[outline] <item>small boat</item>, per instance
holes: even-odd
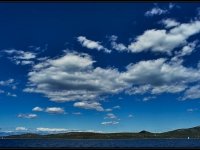
[[[190,139],[190,137],[186,138],[189,139]]]

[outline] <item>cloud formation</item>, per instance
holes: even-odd
[[[40,127],[36,128],[36,131],[43,132],[67,132],[70,130],[63,128],[47,128]]]
[[[63,108],[57,107],[50,107],[46,108],[45,112],[52,114],[65,114],[65,110]]]
[[[165,28],[169,28],[178,26],[179,25],[181,24],[174,19],[168,18],[167,19],[163,19],[161,22],[164,26],[165,24]]]
[[[97,41],[94,41],[90,40],[83,36],[78,36],[80,37],[77,37],[78,42],[80,42],[80,44],[84,47],[88,48],[89,49],[95,49],[99,51],[102,50],[107,53],[110,53],[112,51],[108,49],[101,45],[101,43]]]
[[[192,21],[189,23],[183,23],[173,28],[168,31],[164,29],[160,30],[161,29],[153,29],[147,30],[141,35],[136,38],[134,42],[131,43],[128,47],[129,50],[134,53],[140,53],[138,52],[148,51],[164,53],[171,54],[171,53],[174,49],[187,44],[187,39],[193,35],[194,35],[200,32],[200,21],[196,20],[197,21]]]
[[[43,108],[39,107],[35,107],[31,110],[34,111],[39,112],[43,111]]]
[[[24,89],[25,92],[38,93],[42,93],[51,100],[57,102],[76,101],[73,106],[86,109],[94,109],[98,111],[104,111],[104,109],[101,105],[99,100],[102,96],[110,94],[116,94],[125,91],[129,94],[137,94],[148,93],[152,94],[171,93],[178,93],[183,91],[187,88],[187,84],[195,82],[200,80],[200,73],[198,69],[193,68],[185,67],[180,63],[174,62],[165,58],[161,58],[153,60],[140,61],[134,64],[129,64],[123,72],[118,71],[118,69],[114,68],[108,68],[94,67],[93,65],[95,61],[87,54],[81,54],[74,52],[69,52],[63,56],[52,59],[48,59],[40,63],[36,64],[28,75],[30,84],[28,84],[26,89]],[[184,47],[180,55],[186,55],[194,45],[192,44],[186,46],[190,47]]]
[[[152,8],[152,9],[147,11],[146,13],[145,11],[145,16],[150,17],[157,15],[160,15],[168,13],[168,10],[166,9],[162,9],[158,7],[156,7]]]
[[[91,102],[84,101],[80,102],[76,102],[74,103],[74,107],[77,107],[85,109],[93,109],[99,111],[104,111],[104,109],[101,105],[100,103],[96,102]]]
[[[28,129],[24,127],[16,127],[16,129],[14,130],[19,131],[27,131]]]
[[[61,102],[70,101],[75,101],[79,100],[84,102],[79,103],[75,103],[77,107],[89,107],[94,105],[98,105],[97,103],[87,102],[85,100],[93,100],[98,99],[98,97],[107,93],[117,93],[122,90],[123,90],[127,83],[125,83],[118,78],[119,74],[118,69],[108,68],[104,69],[99,67],[94,68],[93,65],[94,62],[90,56],[86,54],[68,53],[63,56],[59,58],[53,59],[49,59],[33,66],[33,70],[28,74],[30,83],[32,83],[23,91],[28,92],[42,93],[53,101]],[[98,110],[101,110],[100,106],[98,106]]]
[[[117,116],[112,113],[108,113],[107,115],[106,113],[106,117],[103,119],[117,119]]]
[[[10,50],[3,50],[3,52],[7,54],[9,59],[15,63],[15,64],[20,65],[30,65],[34,64],[33,58],[34,59],[35,59],[37,54],[33,52],[26,51],[13,49],[8,49]]]

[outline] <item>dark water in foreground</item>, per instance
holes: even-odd
[[[1,140],[0,141],[0,147],[3,148],[17,148],[22,147],[20,148],[26,147],[35,148],[39,147],[48,148],[52,147],[63,148],[71,147],[72,148],[82,148],[86,147],[86,148],[90,147],[109,148],[137,148],[141,147],[156,148],[160,148],[169,147],[173,148],[177,147],[186,148],[200,148],[200,139],[188,139],[190,140],[184,139],[145,139],[129,140],[131,139],[123,140],[73,140],[53,139],[3,139]]]

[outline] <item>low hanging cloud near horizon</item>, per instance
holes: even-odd
[[[28,131],[28,129],[24,127],[16,127],[15,130],[18,131]]]
[[[106,121],[108,122],[103,122],[100,124],[105,125],[116,125],[120,123],[117,121]]]

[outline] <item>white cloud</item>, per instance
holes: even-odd
[[[77,39],[83,47],[85,47],[89,49],[97,49],[98,51],[102,50],[107,53],[110,53],[112,51],[108,49],[101,45],[101,43],[97,41],[98,42],[90,40],[83,36],[79,36]]]
[[[181,24],[174,19],[168,18],[169,19],[164,19],[160,22],[165,25],[166,29],[167,28],[175,27]]]
[[[105,125],[115,125],[120,123],[116,121],[109,121],[107,122],[103,122],[100,124]]]
[[[175,56],[171,58],[171,61],[177,62],[181,62],[182,64],[183,60],[182,57],[185,56],[190,55],[195,49],[198,41],[194,41],[194,42],[189,43],[183,47],[180,51],[176,51],[175,54]]]
[[[33,58],[34,60],[36,57],[36,53],[27,51],[12,49],[8,49],[10,50],[3,50],[3,52],[4,52],[9,56],[8,58],[16,64],[19,65],[19,64],[22,65],[27,65],[34,64]]]
[[[31,110],[34,111],[39,112],[43,111],[43,108],[39,107],[35,107]]]
[[[169,11],[176,7],[177,8],[179,8],[179,6],[175,4],[171,3],[169,3],[168,8],[163,9],[158,7],[157,3],[155,6],[156,7],[154,7],[150,10],[146,12],[145,11],[145,16],[150,17],[157,15],[167,14],[171,12]]]
[[[152,99],[155,99],[157,97],[153,96],[146,96],[148,97],[144,97],[143,100],[144,101],[148,101]]]
[[[200,21],[196,20],[198,21],[193,21],[189,23],[185,23],[181,24],[176,27],[173,28],[168,31],[164,30],[166,29],[160,30],[153,29],[145,31],[142,35],[138,36],[135,41],[131,43],[128,47],[129,51],[136,53],[144,51],[160,52],[165,53],[171,54],[171,53],[174,49],[187,44],[187,39],[193,35],[194,35],[200,32]]]
[[[14,84],[16,84],[14,80],[15,79],[10,79],[6,80],[1,80],[0,82],[0,86],[4,87],[5,88],[9,87],[10,88],[13,90],[17,89],[16,88],[16,85]],[[17,95],[12,93],[13,92],[6,92],[5,89],[3,90],[0,89],[0,92],[1,94],[4,93],[8,96],[15,97],[17,97]]]
[[[53,114],[64,114],[65,112],[63,108],[57,107],[50,107],[46,108],[45,112]]]
[[[151,89],[152,88],[150,84],[145,84],[147,85],[136,86],[131,88],[126,91],[126,93],[130,95],[139,94],[143,94],[149,92]]]
[[[70,130],[63,128],[46,128],[40,127],[35,129],[38,131],[41,132],[67,132]]]
[[[14,130],[19,131],[27,131],[28,129],[24,127],[16,127],[16,129]]]
[[[160,15],[168,13],[168,10],[166,9],[162,9],[158,7],[155,7],[150,10],[146,12],[145,11],[145,16],[149,17],[157,15]]]
[[[192,86],[188,88],[185,92],[183,97],[182,100],[191,99],[199,99],[200,97],[200,85],[194,85],[196,86]]]
[[[16,117],[21,118],[32,119],[37,118],[37,115],[35,114],[20,114]]]
[[[111,112],[113,110],[110,108],[105,109],[106,112]]]
[[[79,101],[93,100],[97,99],[102,95],[110,93],[117,93],[122,90],[128,85],[118,78],[120,74],[117,69],[109,68],[104,69],[99,67],[94,68],[93,65],[94,62],[89,55],[85,54],[80,54],[73,52],[75,53],[68,53],[63,56],[59,58],[53,59],[49,59],[33,66],[33,70],[28,74],[30,84],[24,91],[28,92],[43,93],[46,97],[50,98],[50,100],[58,102],[70,101],[74,101],[81,100]]]
[[[141,61],[135,64],[131,64],[127,66],[127,71],[122,73],[121,74],[120,78],[124,81],[131,83],[133,83],[136,85],[144,85],[149,84],[153,86],[157,86],[173,84],[182,84],[184,83],[198,81],[200,78],[199,74],[199,70],[198,70],[191,68],[187,68],[179,64],[172,64],[168,62],[167,61],[167,60],[163,58],[159,58],[159,59],[143,61]],[[144,87],[148,89],[150,87]]]
[[[156,94],[165,93],[163,92],[168,93],[178,93],[183,91],[188,87],[184,85],[178,85],[174,84],[172,85],[165,85],[154,87],[151,92],[152,94]]]
[[[184,91],[189,83],[193,83],[200,80],[200,72],[198,68],[197,69],[190,67],[185,67],[180,63],[174,62],[165,58],[161,58],[153,60],[140,61],[134,64],[129,64],[124,72],[120,72],[115,68],[108,68],[104,69],[99,67],[94,68],[93,63],[95,62],[89,55],[85,54],[79,54],[75,52],[67,53],[63,56],[52,59],[48,59],[40,63],[36,64],[28,75],[29,79],[29,83],[24,91],[34,93],[42,93],[52,101],[59,102],[75,101],[74,106],[86,109],[95,109],[99,111],[104,111],[104,110],[100,103],[102,97],[111,94],[116,94],[125,91],[129,94],[141,94],[148,93],[152,94],[171,93],[178,93]]]
[[[21,63],[21,65],[25,65],[34,64],[34,62],[29,60],[22,60]]]
[[[120,109],[121,107],[117,105],[112,108],[114,109]]]
[[[118,37],[114,35],[113,34],[110,38],[112,49],[114,49],[118,51],[127,51],[128,49],[125,45],[121,43],[117,43],[116,41]]]
[[[98,111],[104,111],[104,110],[100,103],[96,102],[91,102],[83,101],[81,102],[76,102],[74,103],[74,107],[77,107],[87,109],[94,109]]]
[[[117,116],[112,113],[108,113],[108,115],[107,113],[105,119],[117,119]]]

